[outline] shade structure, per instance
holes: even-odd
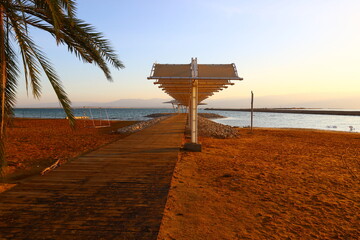
[[[198,64],[196,58],[192,58],[190,64],[162,64],[154,63],[151,72],[149,79],[152,80],[157,80],[153,83],[156,85],[182,105],[189,107],[192,137],[192,142],[197,144],[197,106],[203,101],[213,95],[217,92],[221,91],[231,85],[235,85],[230,81],[235,80],[244,80],[238,76],[236,67],[234,63],[230,64]]]
[[[156,80],[154,83],[165,92],[181,104],[185,106],[190,106],[191,102],[191,94],[193,86],[196,82],[198,91],[197,105],[215,93],[221,91],[229,85],[235,85],[230,80],[243,80],[238,75],[235,64],[197,64],[196,59],[192,59],[191,64],[153,64],[152,70],[149,79]]]

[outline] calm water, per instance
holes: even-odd
[[[319,129],[325,130],[344,131],[350,131],[349,125],[355,128],[354,132],[360,132],[360,116],[347,116],[327,115],[305,114],[277,113],[266,113],[254,112],[254,127],[286,128],[296,128]],[[222,111],[215,111],[213,112],[228,117],[223,119],[217,119],[214,121],[224,124],[234,126],[238,126],[242,127],[250,125],[250,112]]]
[[[350,131],[349,125],[355,128],[355,132],[360,132],[360,116],[344,116],[326,115],[304,114],[276,113],[256,113],[254,115],[254,127],[260,127],[283,128],[299,128],[318,129],[340,131]],[[97,119],[124,120],[146,120],[150,119],[144,116],[154,113],[169,113],[173,112],[173,109],[165,108],[156,108],[152,109],[146,108],[142,109],[92,108],[76,108],[74,110],[75,116],[88,116]],[[226,118],[213,120],[226,125],[245,127],[250,125],[250,112],[224,111],[210,111],[199,109],[199,112],[203,112],[216,113],[225,116]],[[65,118],[65,115],[62,109],[54,109],[56,108],[46,109],[43,108],[39,109],[17,108],[15,111],[15,117],[38,118]]]
[[[118,108],[74,108],[74,116],[87,116],[90,118],[99,119],[122,120],[148,120],[150,119],[144,116],[155,113],[170,113],[174,112],[173,109],[152,109],[146,108],[142,109],[138,108],[134,109]],[[66,116],[63,110],[58,108],[16,108],[15,111],[15,117],[36,118],[65,118]]]

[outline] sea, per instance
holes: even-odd
[[[282,128],[293,128],[314,129],[351,132],[360,132],[360,116],[319,115],[315,114],[272,113],[268,113],[254,112],[253,127]],[[81,117],[85,116],[91,119],[116,120],[139,121],[149,120],[150,118],[146,117],[147,115],[155,113],[174,113],[174,109],[170,108],[91,108],[85,107],[83,108],[74,108],[74,115]],[[219,111],[199,109],[199,112],[210,113],[215,113],[223,116],[226,118],[214,119],[215,122],[232,126],[245,127],[250,126],[250,112],[230,111]],[[16,108],[14,111],[15,117],[26,118],[51,118],[60,119],[66,117],[64,111],[59,108]],[[345,111],[348,109],[342,109]],[[350,109],[355,111],[356,109]]]

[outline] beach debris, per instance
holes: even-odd
[[[58,160],[53,164],[49,167],[45,168],[41,173],[41,175],[44,175],[53,170],[61,165],[60,160],[60,159]]]
[[[350,132],[356,131],[355,130],[355,128],[353,126],[349,126],[349,128]]]
[[[89,119],[89,117],[87,116],[74,116],[75,119]],[[65,119],[69,119],[67,116]]]

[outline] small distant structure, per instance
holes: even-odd
[[[185,144],[184,148],[193,151],[201,151],[201,146],[198,142],[198,112],[197,107],[203,101],[217,92],[221,91],[231,85],[235,85],[229,80],[244,80],[238,76],[236,67],[234,63],[230,64],[197,64],[197,58],[192,58],[190,64],[162,64],[154,63],[150,75],[149,80],[156,80],[154,84],[158,85],[163,91],[175,99],[180,104],[189,109],[191,136],[191,143]]]
[[[162,103],[171,103],[173,108],[176,113],[176,110],[179,114],[181,109],[183,111],[181,112],[186,112],[188,111],[188,107],[183,105],[184,104],[179,103],[177,100],[173,99],[173,100],[165,102]],[[205,103],[200,103],[197,105],[208,105]]]
[[[110,121],[108,113],[106,108],[97,107],[99,108],[91,107],[85,107],[84,105],[83,110],[83,116],[78,116],[77,118],[81,119],[86,120],[91,120],[92,124],[92,127],[97,128],[110,127]],[[98,112],[97,116],[95,118],[95,114],[92,112]],[[84,128],[85,126],[85,121],[84,122]]]
[[[180,112],[180,110],[185,108],[184,107],[181,103],[174,99],[173,100],[165,102],[162,102],[166,104],[168,103],[172,104],[172,106],[175,113],[177,111],[179,114]]]

